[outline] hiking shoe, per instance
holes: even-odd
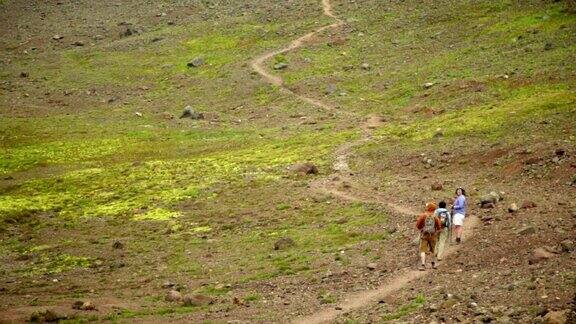
[[[431,262],[432,268],[433,269],[437,269],[437,266],[435,262]]]
[[[426,266],[423,264],[417,269],[420,271],[425,271],[426,270]]]

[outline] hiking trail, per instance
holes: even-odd
[[[380,204],[402,215],[411,217],[409,221],[416,221],[413,217],[418,213],[406,207],[390,202],[388,198],[353,181],[353,174],[350,169],[348,161],[354,148],[372,140],[372,131],[382,124],[382,119],[378,116],[371,115],[357,126],[361,129],[361,136],[356,140],[342,144],[335,151],[335,161],[332,167],[334,172],[324,178],[313,181],[310,185],[311,190],[325,193],[347,201]],[[391,280],[375,289],[350,293],[336,306],[321,309],[312,314],[294,319],[292,323],[323,323],[333,321],[338,316],[369,305],[408,285],[412,281],[425,276],[434,271],[405,270],[394,276]],[[321,27],[294,40],[288,46],[261,54],[251,62],[251,66],[254,71],[263,77],[266,82],[277,87],[282,91],[291,95],[322,110],[335,114],[345,115],[354,119],[361,119],[356,113],[340,110],[333,106],[317,99],[299,94],[286,87],[282,78],[267,71],[263,63],[276,55],[286,53],[302,47],[312,37],[328,29],[337,28],[344,25],[344,21],[333,14],[330,0],[322,0],[322,7],[325,16],[335,19],[334,23]],[[474,228],[479,222],[478,217],[469,217],[465,225],[463,243],[472,233]],[[347,183],[361,193],[354,193],[349,190],[339,190],[337,183]],[[458,245],[449,245],[444,254],[444,259],[458,251]]]

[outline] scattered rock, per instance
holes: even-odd
[[[362,68],[360,69],[366,70],[370,70],[371,68],[370,64],[366,63],[362,63],[360,67]]]
[[[536,203],[532,201],[524,201],[521,206],[522,209],[528,209],[537,207]]]
[[[371,270],[375,270],[376,269],[378,265],[375,263],[370,263],[366,265],[367,269]]]
[[[123,29],[120,34],[121,37],[128,37],[132,35],[136,34],[139,32],[132,26],[128,25],[124,25]]]
[[[187,63],[187,66],[190,67],[199,67],[205,64],[205,60],[204,59],[200,57],[197,57]]]
[[[431,188],[432,190],[437,191],[443,190],[443,184],[439,182],[437,182],[433,184],[432,183]]]
[[[508,208],[508,212],[511,213],[517,212],[519,209],[519,208],[516,203],[512,203]]]
[[[433,82],[428,82],[423,85],[425,89],[428,89],[434,86],[436,84]]]
[[[185,296],[182,301],[183,306],[201,306],[208,305],[214,303],[214,299],[211,297],[203,295],[197,294],[196,295],[190,296]]]
[[[20,77],[23,78],[27,78],[29,75],[29,73],[27,72],[22,71],[24,72],[20,72]]]
[[[77,301],[73,304],[72,308],[78,310],[96,310],[96,308],[94,304],[92,302],[88,301],[82,302],[84,301]]]
[[[329,84],[326,88],[325,92],[324,92],[326,95],[330,95],[336,92],[337,90],[337,88],[335,84]]]
[[[529,264],[535,264],[546,260],[551,258],[555,256],[554,254],[547,251],[546,249],[542,248],[536,248],[529,259]]]
[[[343,217],[338,219],[334,222],[337,224],[344,224],[348,222],[348,219],[345,217]]]
[[[34,313],[30,316],[30,321],[33,322],[57,322],[61,320],[67,319],[67,315],[59,314],[52,310],[44,310],[42,311],[38,311]]]
[[[544,50],[547,51],[553,49],[554,45],[553,47],[553,44],[549,43],[546,43],[544,46]]]
[[[55,35],[51,38],[54,40],[60,40],[64,38],[64,37],[58,34]]]
[[[163,118],[167,120],[171,120],[175,118],[175,117],[172,113],[166,112],[164,112],[161,114],[162,118]]]
[[[140,112],[135,112],[135,114],[137,117],[141,117],[144,115]]]
[[[272,67],[276,70],[282,70],[287,68],[288,66],[288,64],[284,62],[280,62],[278,63],[277,63]]]
[[[167,288],[172,288],[176,286],[176,283],[168,281],[167,281],[163,283],[161,287],[166,289]]]
[[[151,42],[153,43],[161,41],[165,38],[161,37],[155,37],[153,38],[152,38]]]
[[[168,291],[165,297],[165,300],[171,302],[177,302],[182,300],[182,296],[181,293],[175,290],[172,290]]]
[[[315,175],[319,173],[318,169],[313,163],[307,162],[305,163],[298,163],[293,165],[289,168],[292,172],[303,175]]]
[[[115,241],[112,246],[115,249],[122,249],[124,248],[124,244],[123,243],[119,241]]]
[[[563,324],[567,323],[568,319],[568,314],[569,310],[563,310],[561,311],[553,311],[549,312],[545,315],[543,319],[545,324]]]
[[[295,245],[295,244],[294,240],[288,237],[285,237],[281,238],[274,243],[274,250],[282,250],[286,249]]]
[[[525,226],[516,232],[516,234],[521,235],[533,234],[536,232],[534,227],[530,225],[527,225]]]
[[[497,202],[501,201],[502,200],[500,195],[494,191],[491,191],[489,194],[485,195],[480,198],[480,202],[481,208],[494,208]]]
[[[566,149],[560,148],[555,150],[555,155],[560,156],[558,157],[563,156],[564,156],[566,151],[564,150]]]
[[[189,118],[195,120],[204,119],[204,114],[196,111],[190,106],[186,106],[183,111],[181,117],[180,115],[181,120],[183,118]]]
[[[568,239],[563,241],[562,241],[560,245],[563,252],[570,252],[574,251],[575,247],[575,245],[574,241]]]
[[[81,47],[85,45],[83,41],[74,41],[76,42],[72,43],[72,45]]]

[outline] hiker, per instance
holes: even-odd
[[[456,242],[458,245],[461,241],[462,234],[464,221],[466,213],[466,209],[467,205],[466,200],[466,194],[463,188],[460,187],[456,189],[456,196],[457,196],[455,200],[452,208],[453,212],[453,219],[454,231],[456,235]]]
[[[424,271],[426,268],[426,254],[430,252],[431,258],[431,264],[433,269],[436,269],[436,265],[434,258],[436,243],[438,234],[441,229],[440,219],[434,213],[437,207],[433,201],[426,204],[426,211],[418,217],[416,227],[420,232],[420,241],[419,248],[421,263],[419,270]]]
[[[442,229],[440,230],[437,242],[436,249],[436,258],[438,261],[442,261],[442,256],[444,252],[445,246],[447,239],[451,238],[452,224],[452,219],[451,214],[446,208],[446,201],[440,201],[438,205],[438,209],[436,209],[435,214],[439,217]]]

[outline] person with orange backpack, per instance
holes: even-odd
[[[433,269],[436,269],[435,255],[436,245],[439,233],[441,229],[441,223],[439,218],[435,212],[437,208],[436,204],[433,202],[426,203],[426,211],[419,216],[416,223],[416,227],[420,232],[420,241],[419,248],[421,263],[419,270],[423,271],[426,270],[426,254],[430,252],[431,258],[431,265]]]

